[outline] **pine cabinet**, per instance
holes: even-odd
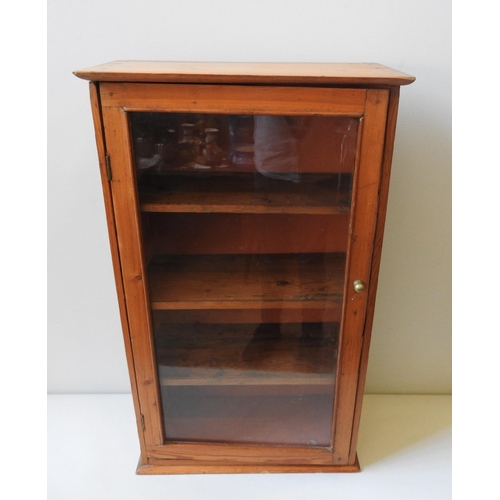
[[[76,76],[90,81],[90,94],[117,291],[140,444],[139,474],[234,472],[350,472],[359,470],[356,448],[376,292],[400,86],[411,83],[415,78],[378,64],[251,64],[118,61],[75,72]]]

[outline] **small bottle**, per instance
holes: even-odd
[[[218,146],[217,142],[219,130],[216,128],[205,128],[205,146],[203,149],[203,155],[208,165],[220,165],[223,158],[223,153],[222,149]]]
[[[229,118],[229,135],[230,147],[229,158],[234,165],[246,167],[253,166],[254,158],[254,141],[253,137],[254,131],[254,117],[249,115],[231,115]]]
[[[201,151],[201,141],[195,137],[194,132],[195,124],[185,123],[181,125],[182,133],[182,137],[178,144],[178,150],[179,158],[183,164],[194,160],[200,155]]]
[[[164,135],[156,145],[156,152],[160,154],[161,158],[162,167],[166,169],[172,168],[174,164],[178,152],[177,145],[176,130],[169,128]]]

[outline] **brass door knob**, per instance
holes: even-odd
[[[365,290],[365,286],[363,282],[360,280],[355,280],[353,284],[354,288],[354,290],[358,293],[360,293],[364,291]]]

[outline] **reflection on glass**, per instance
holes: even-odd
[[[179,323],[163,324],[157,333],[157,352],[162,390],[165,425],[170,439],[210,442],[230,441],[237,442],[327,446],[330,439],[332,404],[333,362],[337,352],[337,323],[283,323],[277,332],[270,324],[240,323],[224,324],[195,322],[186,324]]]
[[[324,116],[216,115],[175,113],[130,113],[152,316],[166,439],[176,441],[308,446],[330,446],[332,431],[332,418],[350,211],[352,179],[355,161],[358,119]]]

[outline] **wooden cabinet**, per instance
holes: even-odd
[[[415,78],[376,64],[230,64],[141,62],[123,61],[74,72],[78,77],[89,80],[92,105],[114,268],[141,449],[138,473],[276,472],[358,471],[356,447],[375,298],[400,85],[410,84]]]

